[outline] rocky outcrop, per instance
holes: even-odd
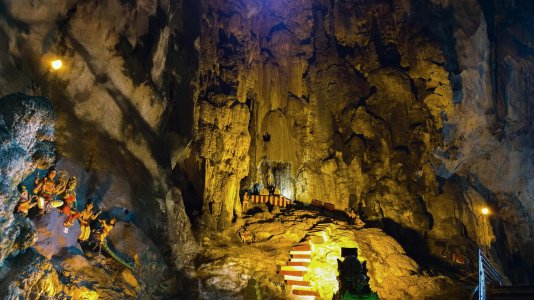
[[[181,192],[178,188],[174,188],[168,193],[166,201],[170,237],[169,238],[173,253],[175,267],[179,270],[186,268],[188,269],[192,268],[192,263],[201,249],[194,238],[190,222],[185,209]]]
[[[52,264],[43,256],[38,253],[35,250],[31,249],[22,254],[8,260],[6,266],[4,266],[5,270],[0,285],[1,289],[0,296],[5,299],[15,299],[19,298],[26,299],[31,299],[43,297],[53,297],[61,293],[62,287],[59,277]]]
[[[77,221],[70,227],[65,227],[64,222],[67,216],[55,209],[49,213],[38,217],[33,220],[38,233],[36,243],[32,246],[40,253],[47,258],[50,259],[54,256],[59,254],[67,248],[77,248],[81,251],[80,245],[78,243],[78,238],[80,234],[80,226]]]
[[[408,257],[400,245],[393,239],[378,229],[366,229],[358,231],[348,231],[341,228],[335,228],[329,235],[333,242],[344,247],[354,247],[358,248],[358,257],[361,261],[365,261],[367,266],[371,289],[377,292],[381,299],[420,299],[459,298],[466,297],[459,288],[455,289],[452,279],[445,276],[431,276],[423,273],[417,263]]]
[[[19,190],[17,185],[37,167],[44,168],[50,166],[53,162],[55,157],[54,148],[54,128],[55,114],[51,104],[43,97],[32,97],[21,94],[15,94],[0,98],[0,205],[0,265],[7,255],[15,250],[25,249],[35,242],[36,236],[35,227],[26,219],[14,215],[15,208],[18,201]]]
[[[243,225],[254,235],[254,242],[243,245],[234,232],[228,231],[212,235],[203,239],[204,252],[202,261],[197,270],[197,275],[202,281],[202,287],[218,290],[220,294],[206,293],[207,297],[242,296],[255,290],[271,299],[287,299],[288,287],[284,284],[282,276],[275,276],[281,267],[286,265],[290,257],[288,252],[305,237],[310,229],[319,223],[330,224],[329,229],[316,240],[312,240],[314,262],[308,268],[309,277],[305,280],[312,280],[311,285],[320,289],[325,298],[334,294],[338,287],[337,278],[338,268],[336,259],[341,259],[341,247],[358,248],[359,259],[366,262],[372,290],[378,293],[381,299],[421,299],[465,297],[461,290],[453,289],[453,279],[445,276],[433,276],[425,273],[415,261],[408,257],[402,246],[392,238],[379,229],[370,229],[356,230],[354,226],[341,222],[330,223],[329,219],[321,216],[312,211],[292,210],[279,213],[259,212],[243,217]]]

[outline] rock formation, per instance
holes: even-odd
[[[18,184],[37,167],[44,168],[50,166],[55,159],[54,146],[54,128],[55,114],[51,105],[44,97],[30,97],[20,94],[15,94],[7,97],[0,98],[0,135],[1,139],[0,158],[0,260],[0,267],[8,255],[15,251],[25,249],[35,242],[37,232],[29,220],[14,214],[19,195]]]

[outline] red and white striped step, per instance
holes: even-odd
[[[304,241],[292,247],[290,251],[291,257],[286,266],[283,266],[279,272],[279,274],[284,276],[284,280],[286,281],[286,285],[289,289],[291,294],[294,299],[318,300],[320,296],[318,292],[313,290],[309,281],[305,281],[303,278],[307,271],[312,258],[312,243],[317,244],[325,242],[325,231],[330,227],[331,223],[321,223],[314,226],[307,234]]]

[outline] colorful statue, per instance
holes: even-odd
[[[243,199],[242,210],[242,212],[246,212],[245,211],[248,207],[250,203],[249,204],[250,197],[248,192],[245,192]]]
[[[365,226],[365,222],[363,222],[357,213],[351,208],[348,213],[349,220],[349,224],[354,225],[356,225],[357,228],[362,228]]]
[[[88,202],[85,208],[80,214],[78,218],[80,223],[80,228],[81,232],[79,238],[80,241],[86,241],[89,239],[90,233],[91,232],[90,225],[91,221],[93,221],[100,215],[101,211],[101,210],[95,213],[92,211],[93,207],[93,203],[89,202]]]
[[[61,206],[61,210],[67,217],[64,222],[64,227],[69,227],[73,225],[74,220],[78,218],[81,214],[75,210],[76,197],[76,193],[75,192],[68,189],[65,192],[64,198],[64,203],[62,207]]]
[[[69,191],[74,192],[76,188],[77,184],[77,178],[75,177],[70,177],[66,185],[66,191]]]
[[[51,207],[60,207],[63,203],[63,201],[54,199],[54,196],[58,194],[58,187],[61,188],[61,185],[57,186],[59,185],[54,181],[57,173],[55,169],[51,169],[43,179],[39,179],[39,174],[36,175],[34,194],[38,195],[37,196],[37,204],[41,212],[49,211]]]
[[[68,182],[67,177],[64,172],[60,172],[59,177],[59,178],[56,183],[56,187],[54,193],[55,195],[59,195],[65,192],[66,187]]]
[[[254,237],[252,233],[248,229],[244,228],[238,232],[240,238],[242,242],[242,243],[247,244],[251,243],[254,241]]]
[[[36,205],[38,204],[36,202],[32,202],[26,187],[22,185],[21,189],[21,193],[19,201],[17,208],[17,212],[21,213],[22,215],[27,216],[30,209]]]
[[[267,187],[273,187],[275,186],[275,182],[274,173],[271,167],[272,166],[269,166],[267,172]]]
[[[101,223],[101,227],[96,233],[95,238],[97,242],[99,248],[99,252],[101,251],[102,247],[106,242],[106,239],[109,234],[115,225],[116,223],[116,219],[112,217],[109,221],[101,220],[97,220]]]

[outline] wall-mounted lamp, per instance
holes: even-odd
[[[478,224],[478,220],[479,220],[481,216],[486,216],[490,215],[491,212],[489,208],[488,207],[484,207],[480,209],[480,213],[477,217],[476,219],[476,223]]]
[[[50,65],[53,70],[58,70],[62,68],[63,64],[62,60],[58,59],[51,61]]]
[[[51,71],[56,71],[60,70],[63,66],[63,61],[60,59],[54,59],[49,62],[49,66],[47,69],[46,73],[38,80],[36,84],[32,87],[34,95],[36,95],[40,93],[41,84],[44,79],[49,75]]]

